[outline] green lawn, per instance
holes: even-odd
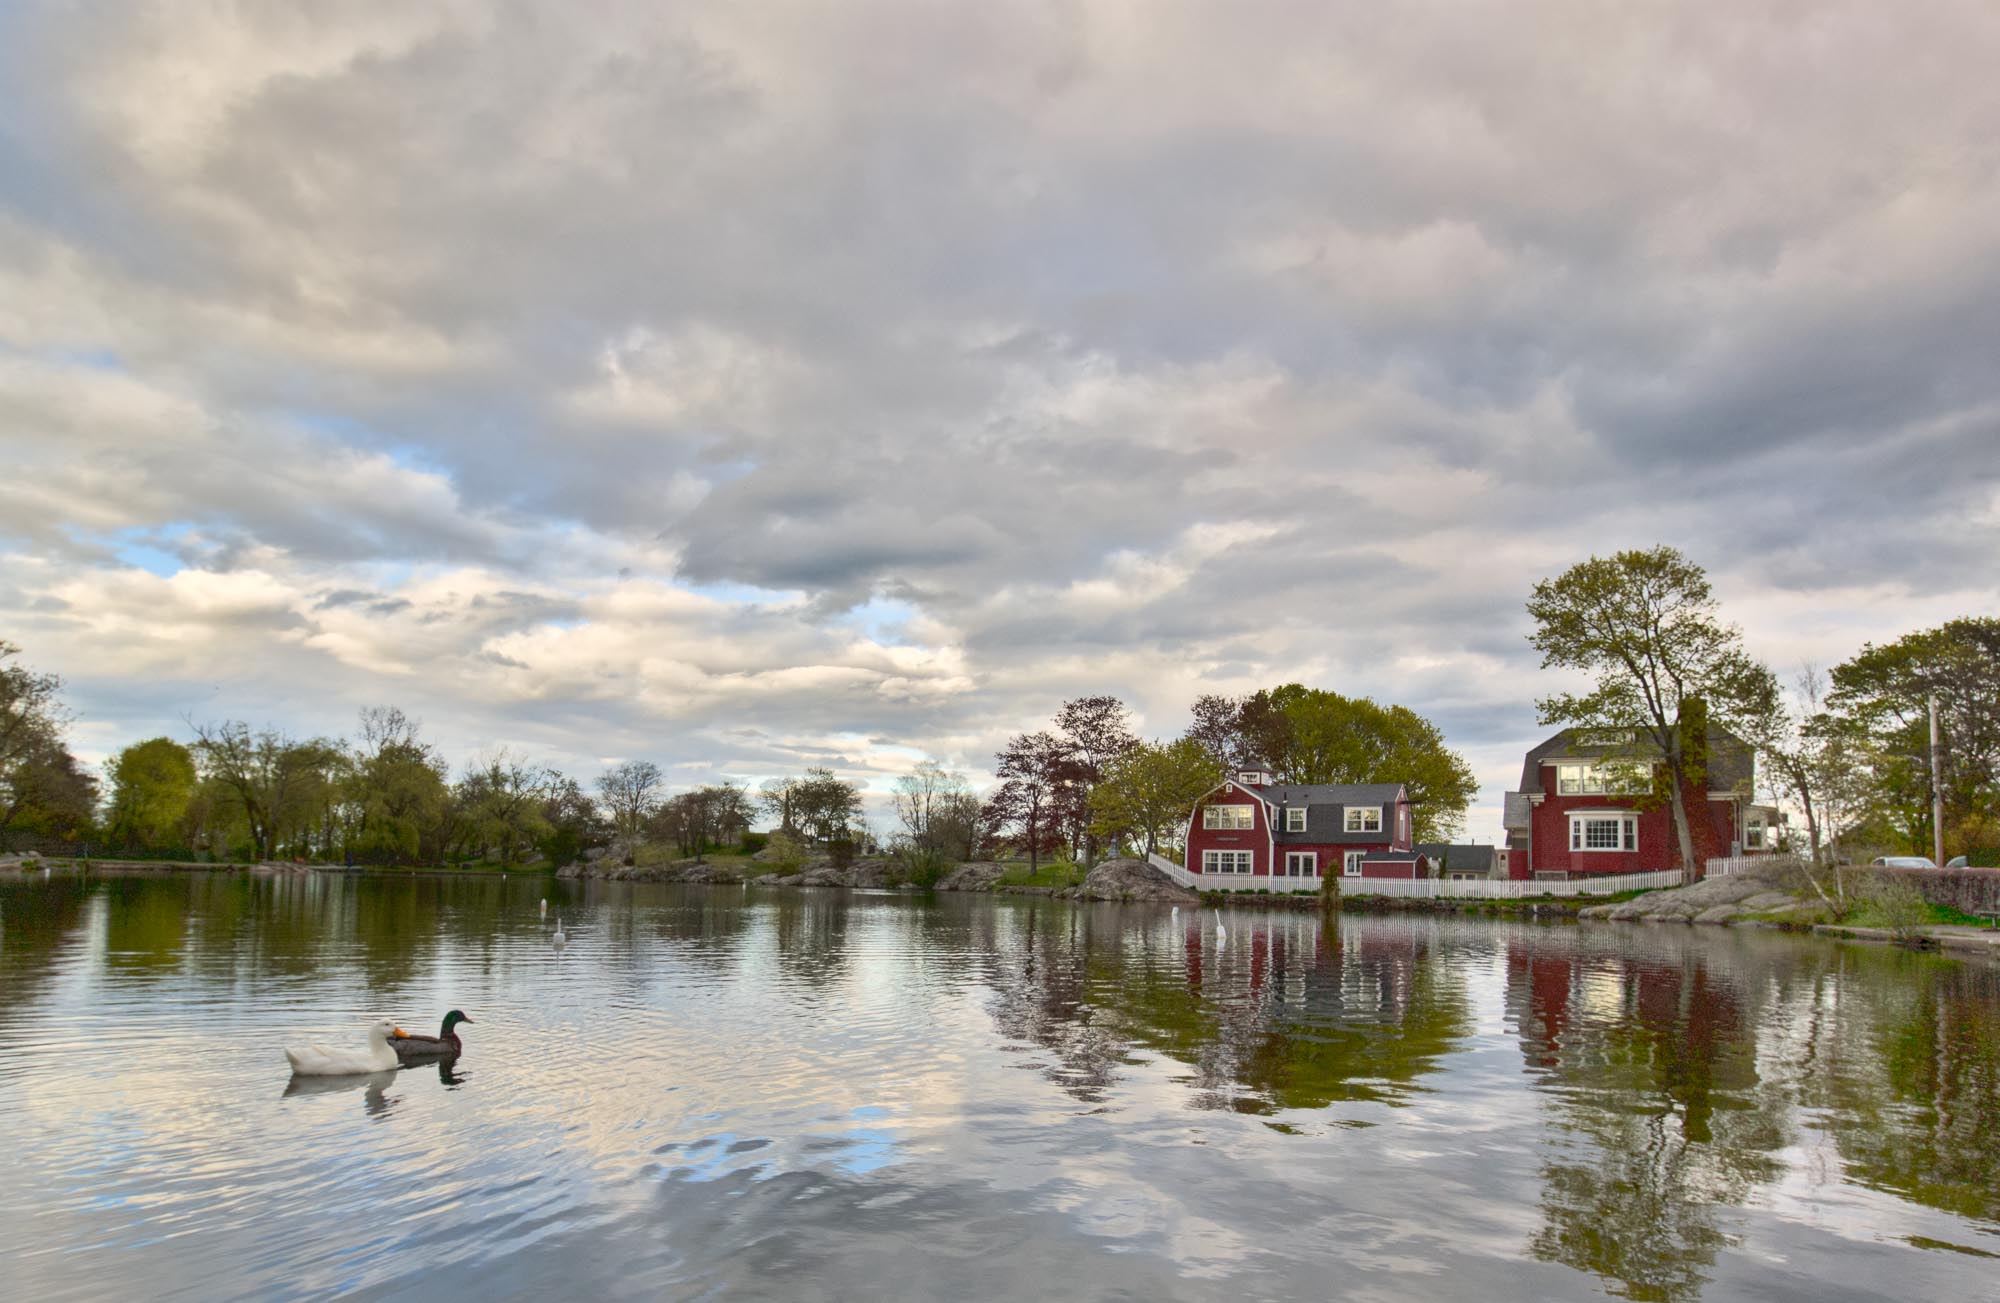
[[[1045,862],[1034,872],[1025,864],[1014,865],[1004,871],[998,881],[1001,886],[1030,886],[1046,888],[1065,889],[1080,885],[1086,872],[1075,864],[1063,862]]]

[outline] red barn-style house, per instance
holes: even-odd
[[[1276,784],[1268,770],[1248,768],[1236,772],[1200,799],[1192,811],[1186,839],[1186,867],[1206,887],[1233,889],[1316,887],[1324,872],[1353,877],[1429,877],[1429,861],[1415,851],[1412,839],[1411,803],[1402,784]]]
[[[1526,753],[1520,790],[1505,794],[1504,821],[1508,835],[1508,874],[1517,880],[1555,880],[1682,868],[1671,806],[1664,798],[1649,798],[1661,760],[1628,732],[1565,729]],[[1778,819],[1775,808],[1754,803],[1754,751],[1734,735],[1710,728],[1704,780],[1690,784],[1685,793],[1697,862],[1690,876],[1699,876],[1708,858],[1773,850]]]

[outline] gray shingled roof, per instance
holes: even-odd
[[[1754,774],[1754,752],[1745,742],[1719,727],[1711,727],[1708,736],[1710,754],[1709,791],[1750,790]],[[1625,749],[1610,745],[1584,745],[1571,742],[1574,729],[1564,729],[1532,748],[1525,756],[1520,791],[1537,792],[1541,790],[1539,775],[1542,761],[1549,759],[1594,760]],[[1641,743],[1642,752],[1651,750],[1649,745]]]
[[[1415,845],[1415,850],[1446,870],[1492,872],[1497,865],[1496,847],[1490,844],[1469,844],[1457,845],[1432,843]]]
[[[1260,795],[1278,810],[1303,806],[1307,809],[1307,827],[1303,832],[1285,832],[1281,816],[1274,820],[1274,838],[1279,844],[1365,844],[1392,840],[1395,834],[1393,805],[1405,790],[1403,784],[1281,784],[1261,789]],[[1382,828],[1377,832],[1346,833],[1345,810],[1350,806],[1379,808],[1384,810]]]

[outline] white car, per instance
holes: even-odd
[[[1924,869],[1936,869],[1936,865],[1930,857],[1917,855],[1876,857],[1871,863],[1871,867],[1882,867]]]

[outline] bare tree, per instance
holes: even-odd
[[[596,785],[602,802],[618,834],[624,838],[637,838],[641,833],[660,803],[663,775],[658,766],[646,760],[628,760],[610,768],[597,778]]]
[[[926,759],[895,782],[894,807],[910,845],[924,853],[939,853],[960,840],[954,819],[963,814],[965,800],[972,794],[962,776],[945,770],[936,760]]]

